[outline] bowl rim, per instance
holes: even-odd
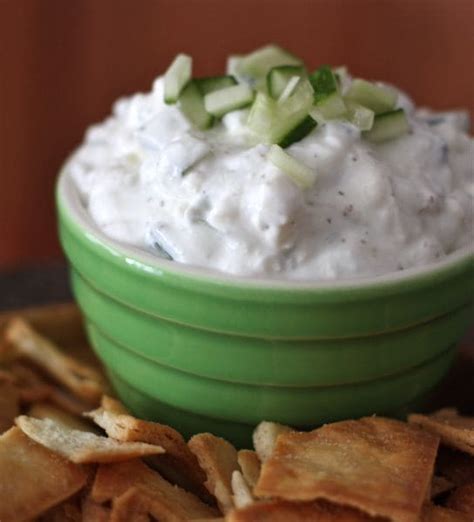
[[[111,238],[104,234],[93,221],[82,202],[76,185],[67,168],[70,160],[67,160],[60,171],[56,185],[56,203],[59,211],[63,210],[79,228],[85,238],[114,256],[123,258],[126,264],[134,266],[149,274],[176,276],[220,286],[254,289],[269,289],[321,291],[359,289],[367,290],[417,282],[435,277],[442,277],[470,262],[474,265],[474,242],[463,247],[449,254],[440,260],[420,267],[415,267],[371,277],[358,277],[329,280],[288,279],[267,277],[243,276],[225,273],[209,268],[186,264],[164,259],[142,249]]]

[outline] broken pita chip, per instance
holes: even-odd
[[[136,487],[132,487],[121,495],[113,499],[112,508],[110,518],[110,522],[149,522],[148,510],[150,502],[148,498],[139,491]],[[186,522],[184,518],[181,521]]]
[[[441,447],[439,450],[436,465],[437,474],[438,474],[446,478],[456,486],[460,486],[470,482],[474,482],[474,456],[469,455],[460,451],[445,447]]]
[[[253,435],[253,443],[257,454],[262,463],[268,459],[272,453],[279,435],[293,431],[290,427],[277,423],[265,421],[261,421],[255,429]]]
[[[431,482],[439,440],[436,436],[401,422],[385,418],[369,417],[356,421],[345,421],[327,425],[307,433],[293,432],[280,435],[272,455],[262,466],[261,475],[253,494],[259,497],[274,497],[287,500],[306,501],[321,499],[354,507],[373,516],[387,517],[396,522],[416,522]]]
[[[7,326],[5,333],[6,340],[13,346],[18,356],[25,358],[39,367],[81,399],[93,405],[98,404],[102,395],[106,392],[106,383],[100,372],[93,368],[79,362],[75,359],[66,355],[57,346],[34,330],[27,322],[20,318],[14,318]]]
[[[322,522],[386,522],[386,519],[376,518],[372,518],[356,510],[342,506],[332,505],[321,501],[301,502],[292,502],[281,500],[271,500],[269,501],[259,502],[231,512],[226,519],[226,522],[305,522],[313,521]]]
[[[453,483],[444,477],[434,475],[432,481],[430,495],[430,500],[436,497],[453,489],[455,486]]]
[[[110,514],[111,510],[107,507],[95,502],[88,496],[82,500],[82,522],[110,522]]]
[[[243,449],[238,451],[237,459],[240,467],[242,471],[242,474],[250,488],[253,489],[258,481],[260,474],[261,466],[261,462],[258,456],[255,451]]]
[[[15,417],[19,414],[20,410],[19,396],[19,392],[17,388],[13,383],[3,379],[0,383],[0,434],[7,430],[13,426]]]
[[[74,464],[28,438],[19,428],[13,427],[0,437],[0,477],[4,477],[0,482],[0,521],[5,522],[15,522],[34,518],[79,491],[87,481],[87,473],[82,467]]]
[[[232,497],[234,506],[237,508],[242,508],[247,506],[255,502],[255,499],[252,494],[250,488],[248,484],[245,480],[241,472],[237,471],[232,472],[231,484],[233,495]]]
[[[431,504],[428,504],[424,506],[421,517],[421,522],[473,522],[470,518],[463,513],[458,512],[447,508]]]
[[[204,486],[205,474],[199,465],[196,457],[190,450],[181,434],[169,426],[153,422],[145,421],[131,416],[120,402],[104,395],[101,403],[101,407],[85,414],[99,426],[104,429],[109,437],[126,442],[143,442],[163,447],[166,453],[158,458],[152,460],[150,464],[155,468],[168,480],[194,492],[205,500],[210,500],[209,494]]]
[[[472,482],[464,485],[460,486],[451,493],[446,502],[446,507],[450,508],[457,511],[464,513],[474,520],[474,482]]]
[[[25,416],[20,416],[16,418],[16,425],[31,439],[40,444],[76,463],[94,463],[115,462],[148,455],[163,453],[163,448],[143,443],[122,443],[113,439],[99,436],[93,433],[70,429],[49,419],[37,419]]]
[[[440,436],[442,443],[454,448],[461,450],[471,455],[474,455],[474,417],[467,417],[459,415],[455,409],[443,409],[430,415],[412,414],[407,418],[410,423],[418,425],[424,429]]]
[[[204,504],[198,497],[163,479],[160,474],[146,466],[142,461],[137,459],[113,464],[104,464],[99,466],[91,492],[91,498],[96,502],[102,503],[110,501],[132,488],[137,488],[146,500],[150,514],[162,522],[178,520],[181,518],[190,519],[215,517],[219,514],[216,509]],[[152,503],[148,504],[151,498]]]
[[[199,464],[206,474],[207,479],[205,485],[210,493],[214,495],[217,500],[220,509],[225,514],[233,508],[232,491],[231,480],[233,471],[239,470],[237,458],[237,451],[234,446],[227,441],[221,438],[208,433],[201,433],[192,437],[188,443],[189,448],[197,457]]]
[[[32,405],[28,411],[28,416],[38,419],[49,419],[69,429],[98,433],[98,431],[93,424],[82,418],[77,415],[72,414],[64,410],[49,402],[37,402]]]

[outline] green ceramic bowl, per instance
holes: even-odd
[[[120,397],[137,414],[173,425],[187,435],[199,431],[212,431],[245,446],[255,423],[265,419],[305,427],[345,418],[377,413],[388,414],[403,411],[434,387],[449,368],[457,342],[471,321],[474,290],[474,254],[472,248],[461,250],[437,264],[370,279],[317,283],[240,278],[167,261],[107,238],[95,227],[84,208],[65,170],[59,178],[57,196],[61,242],[72,267],[72,279],[75,296],[85,316],[90,340],[106,367]]]

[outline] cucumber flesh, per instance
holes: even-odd
[[[308,115],[302,119],[294,128],[289,130],[285,136],[279,141],[278,145],[283,148],[285,148],[296,142],[300,141],[305,137],[317,126],[317,122],[310,116]]]
[[[300,80],[300,76],[294,76],[292,77],[291,77],[280,96],[278,99],[278,103],[282,103],[288,99],[293,93],[297,85]]]
[[[320,99],[319,101],[310,112],[311,116],[320,123],[344,117],[347,112],[347,108],[345,102],[337,91],[334,92]]]
[[[349,121],[356,126],[362,131],[367,131],[371,129],[373,125],[374,119],[374,113],[372,110],[365,107],[359,104],[346,100],[347,112],[347,117]]]
[[[221,76],[198,78],[195,79],[196,83],[203,95],[208,94],[217,90],[232,86],[237,85],[237,81],[234,76],[230,75]]]
[[[279,143],[284,140],[288,133],[296,128],[307,115],[312,104],[313,94],[312,88],[307,80],[300,80],[292,96],[282,102],[278,102],[263,92],[258,92],[251,108],[247,124],[250,129],[257,135],[258,139],[265,143]]]
[[[251,104],[254,96],[253,90],[247,84],[238,84],[211,92],[204,97],[204,104],[207,112],[217,117],[220,117],[231,111],[243,108]]]
[[[291,78],[296,76],[301,77],[306,75],[305,68],[301,66],[289,65],[273,67],[268,73],[266,78],[268,94],[275,99],[279,99],[288,83]]]
[[[310,187],[315,183],[316,175],[314,171],[285,152],[279,145],[272,145],[267,156],[268,160],[274,164],[278,168],[291,178],[293,182],[301,188],[305,189]]]
[[[394,110],[397,99],[397,94],[393,91],[389,89],[361,79],[355,79],[351,84],[345,97],[349,100],[369,108],[377,114]]]
[[[164,78],[164,99],[165,103],[170,104],[176,103],[181,92],[184,87],[189,81],[191,79],[192,67],[192,59],[190,56],[183,54],[178,54],[175,58],[165,73]]]
[[[202,130],[210,128],[213,125],[214,117],[206,111],[204,103],[204,97],[196,81],[197,80],[191,80],[182,91],[179,97],[179,105],[180,109],[185,116],[193,125]]]
[[[363,136],[369,141],[375,143],[379,143],[399,137],[407,133],[410,129],[408,121],[404,109],[398,109],[375,115],[373,125],[370,130],[363,133]]]
[[[267,45],[243,57],[237,65],[237,74],[246,77],[253,79],[259,79],[266,76],[269,71],[274,67],[282,65],[302,65],[302,61],[298,58],[287,51],[275,45]]]

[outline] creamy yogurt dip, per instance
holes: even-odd
[[[161,77],[154,82],[151,92],[120,99],[114,106],[112,117],[86,131],[85,141],[74,154],[68,166],[84,204],[98,228],[111,238],[186,264],[205,267],[236,275],[313,280],[374,276],[427,264],[473,242],[474,140],[468,136],[468,116],[461,112],[436,113],[417,109],[406,95],[397,90],[397,106],[404,108],[410,129],[407,134],[382,143],[372,143],[363,138],[359,129],[348,121],[336,120],[321,123],[304,138],[284,150],[315,173],[315,182],[310,188],[301,188],[284,172],[267,159],[269,145],[258,143],[247,125],[249,108],[228,112],[211,130],[197,130],[176,106],[164,103],[164,83]]]

